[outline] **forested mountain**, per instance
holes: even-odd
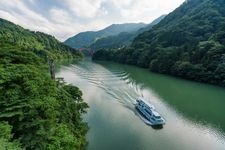
[[[65,44],[75,48],[84,48],[89,46],[93,43],[99,39],[106,37],[111,36],[117,35],[122,32],[133,32],[138,30],[146,26],[146,24],[142,23],[127,23],[123,24],[114,24],[109,26],[102,30],[97,31],[93,31],[83,32],[76,35],[75,36],[68,39],[64,42]]]
[[[113,60],[118,62],[136,65],[143,67],[148,68],[152,71],[181,77],[192,80],[225,86],[225,0],[187,0],[178,8],[168,15],[158,24],[148,31],[143,33],[136,37],[131,46],[121,49],[105,50],[99,51],[94,54],[93,59],[100,59]]]
[[[136,36],[134,37],[136,37],[140,34],[146,31],[150,31],[148,30],[152,29],[153,26],[157,25],[160,21],[164,19],[166,15],[161,15],[161,16],[152,21],[152,22],[145,27],[140,29],[136,32]]]
[[[38,32],[32,32],[12,23],[2,19],[0,19],[0,149],[16,150],[21,149],[43,149],[47,150],[58,149],[80,149],[86,144],[85,135],[88,129],[87,124],[83,122],[81,116],[85,111],[88,106],[83,102],[81,91],[76,87],[64,83],[62,79],[56,81],[51,79],[47,65],[49,61],[54,61],[58,59],[66,59],[70,58],[81,59],[82,55],[77,51],[61,43],[51,36]]]
[[[161,16],[153,21],[153,22],[149,24],[144,27],[139,29],[139,30],[131,32],[122,32],[116,35],[104,37],[99,39],[95,42],[89,46],[92,50],[98,50],[104,48],[120,48],[128,45],[131,44],[135,37],[139,35],[141,33],[145,31],[149,30],[155,25],[159,23],[165,16],[166,15],[163,15]]]
[[[123,32],[117,35],[104,37],[104,38],[99,39],[89,46],[90,49],[94,51],[104,48],[118,48],[129,45],[129,43],[130,45],[132,41],[135,37],[136,35],[135,33],[137,32]]]
[[[32,50],[33,51],[39,55],[41,55],[45,53],[47,53],[56,59],[60,59],[61,57],[65,58],[66,57],[75,57],[80,58],[82,57],[81,53],[74,49],[60,42],[52,36],[40,32],[36,32],[30,31],[21,27],[10,22],[0,18],[0,46],[6,44],[11,45],[15,45],[19,47],[21,47]]]

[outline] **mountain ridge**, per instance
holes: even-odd
[[[13,23],[4,19],[0,18],[0,27],[1,25],[0,34],[0,44],[3,45],[16,45],[23,48],[30,49],[29,48],[37,53],[42,54],[47,54],[51,55],[54,59],[59,59],[62,55],[63,50],[67,56],[70,57],[76,56],[81,58],[82,54],[77,50],[68,46],[57,40],[54,36],[37,31],[31,31]]]
[[[131,44],[135,37],[139,34],[145,31],[149,30],[155,25],[159,23],[166,15],[161,15],[161,16],[157,18],[150,23],[148,24],[144,27],[139,29],[139,30],[131,32],[122,32],[116,35],[109,36],[102,38],[101,38],[97,40],[92,44],[88,47],[90,48],[94,51],[104,48],[120,48],[128,45]]]
[[[150,30],[140,34],[135,38],[131,45],[122,49],[103,50],[94,53],[93,59],[111,60],[123,63],[135,65],[149,69],[154,72],[176,76],[191,80],[225,86],[225,18],[225,0],[187,0],[179,7],[169,14],[160,22],[151,29]]]
[[[97,40],[104,37],[111,36],[118,34],[122,32],[130,32],[135,31],[147,25],[143,23],[125,23],[123,24],[113,24],[104,28],[104,29],[96,31],[91,31],[83,32],[79,33],[72,37],[71,37],[64,41],[65,44],[72,47],[77,48],[83,48],[87,47],[93,43]]]

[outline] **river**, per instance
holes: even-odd
[[[167,76],[152,73],[145,69],[138,68],[133,66],[123,65],[110,62],[95,62],[88,59],[77,63],[66,65],[61,65],[57,72],[57,77],[63,77],[67,83],[78,86],[83,92],[83,98],[89,105],[88,113],[83,118],[88,122],[90,129],[87,135],[87,139],[89,143],[87,149],[90,150],[225,150],[225,88],[222,88],[210,85],[188,81]],[[166,119],[166,123],[162,129],[156,129],[145,124],[139,117],[134,107],[136,97],[143,97],[155,106],[156,110]]]

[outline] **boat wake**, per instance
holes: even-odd
[[[128,73],[120,70],[109,70],[100,65],[91,63],[82,64],[82,62],[81,62],[76,65],[72,65],[71,71],[73,71],[81,77],[86,80],[91,84],[103,90],[114,99],[130,110],[132,110],[135,114],[135,110],[134,106],[136,102],[136,98],[139,97],[143,97],[142,91],[142,87],[141,86],[136,84],[130,77]],[[93,69],[97,67],[99,69]]]

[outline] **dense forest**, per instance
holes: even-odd
[[[118,49],[103,49],[94,53],[93,60],[110,60],[122,63],[136,65],[141,67],[148,68],[152,71],[164,74],[167,74],[197,81],[202,82],[225,86],[225,4],[224,0],[187,0],[178,8],[168,15],[159,23],[149,30],[137,36],[130,46]]]
[[[86,112],[88,105],[82,100],[82,92],[76,87],[64,83],[63,79],[52,80],[49,72],[48,61],[56,61],[60,59],[81,59],[82,57],[81,53],[61,43],[53,37],[39,32],[32,32],[12,23],[2,19],[0,19],[0,149],[10,150],[27,149],[41,149],[52,150],[54,149],[61,150],[82,149],[87,143],[85,137],[88,127],[86,123],[82,121],[81,115]]]
[[[76,57],[78,59],[82,58],[82,54],[68,46],[67,46],[60,42],[52,36],[51,35],[47,35],[43,33],[39,32],[35,32],[27,30],[19,26],[0,18],[0,45],[2,46],[7,43],[8,45],[12,45],[22,47],[26,49],[28,49],[32,51],[38,55],[42,57],[44,57],[44,55],[49,56],[50,56],[55,59],[68,59]]]

